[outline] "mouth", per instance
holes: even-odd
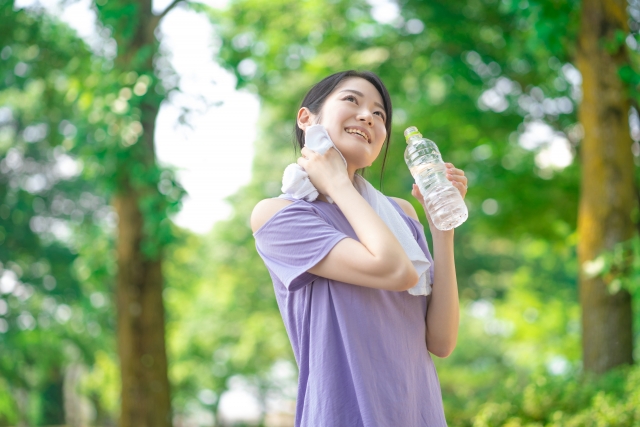
[[[358,136],[362,138],[368,143],[370,144],[371,138],[370,134],[365,129],[357,127],[348,127],[350,128],[345,128],[345,131],[350,134],[352,134]]]

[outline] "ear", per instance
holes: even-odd
[[[316,117],[310,111],[307,107],[302,107],[299,111],[297,117],[297,122],[298,126],[301,130],[306,131],[306,128],[315,124]]]

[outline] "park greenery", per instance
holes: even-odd
[[[410,199],[411,178],[404,164],[402,131],[416,124],[469,179],[469,220],[456,231],[456,257],[461,303],[460,335],[455,353],[436,362],[450,426],[640,426],[640,369],[631,363],[640,357],[640,254],[638,194],[640,155],[640,120],[638,116],[640,4],[634,0],[471,0],[464,2],[400,0],[398,16],[386,17],[383,2],[354,1],[231,0],[223,10],[193,2],[176,0],[161,14],[152,14],[151,1],[97,0],[94,5],[104,46],[90,48],[70,27],[42,11],[17,9],[10,0],[0,5],[0,425],[179,426],[198,413],[209,413],[215,425],[221,397],[234,381],[248,385],[263,408],[263,426],[275,399],[295,399],[279,373],[296,366],[266,270],[256,251],[248,219],[258,200],[279,195],[282,170],[298,156],[293,147],[293,124],[299,101],[312,84],[334,71],[365,68],[379,74],[390,90],[394,105],[393,132],[384,168],[381,158],[364,175],[387,195]],[[156,163],[153,141],[155,118],[162,102],[179,86],[155,35],[159,21],[175,7],[187,7],[208,17],[215,30],[216,60],[236,75],[238,88],[260,96],[261,116],[251,181],[228,200],[233,213],[204,236],[182,229],[170,222],[184,193],[172,170]],[[597,194],[604,224],[601,236],[584,225],[590,194]],[[591,114],[600,79],[609,78],[596,103],[623,111],[599,127],[600,115]],[[597,331],[584,314],[600,313],[620,321]],[[601,288],[600,306],[583,297]],[[603,18],[601,27],[585,24],[593,16]],[[592,157],[605,166],[591,168]],[[597,152],[600,145],[615,154]]]

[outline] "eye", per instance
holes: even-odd
[[[348,95],[344,97],[343,100],[353,102],[357,104],[357,98],[355,96],[351,95]]]
[[[373,113],[376,114],[379,116],[380,116],[384,121],[385,117],[384,113],[380,111],[377,111]]]

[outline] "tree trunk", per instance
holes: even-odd
[[[120,362],[122,387],[120,427],[160,427],[171,426],[170,392],[167,371],[167,363],[165,343],[164,311],[162,297],[163,281],[160,258],[151,260],[145,258],[141,250],[143,217],[138,204],[138,198],[134,190],[116,196],[114,204],[119,217],[118,232],[118,270],[116,295],[118,311],[118,347]]]
[[[636,203],[634,192],[634,169],[628,120],[630,105],[627,89],[619,77],[618,68],[627,62],[623,43],[612,51],[605,48],[604,41],[612,41],[617,30],[628,34],[626,0],[584,0],[582,4],[581,26],[577,58],[577,65],[582,75],[583,98],[579,113],[579,119],[584,128],[584,137],[580,150],[582,167],[581,190],[578,221],[578,254],[580,269],[580,300],[582,308],[582,341],[584,370],[599,374],[619,365],[632,363],[632,313],[630,295],[625,289],[612,294],[601,276],[589,277],[584,270],[584,265],[618,243],[633,237],[634,227],[630,214]]]
[[[119,220],[118,225],[116,297],[118,314],[117,336],[122,382],[120,427],[170,427],[172,423],[170,388],[167,370],[168,366],[165,343],[165,321],[163,301],[162,247],[157,247],[157,253],[151,256],[143,252],[145,221],[150,220],[151,212],[142,212],[143,197],[162,197],[158,194],[157,183],[149,173],[144,179],[133,174],[154,169],[156,160],[154,146],[155,123],[162,99],[155,91],[152,83],[140,106],[143,135],[129,150],[128,158],[123,160],[118,175],[118,191],[113,201]],[[119,46],[115,66],[121,72],[135,71],[139,75],[154,75],[153,59],[158,53],[158,42],[154,36],[161,17],[182,0],[174,0],[161,16],[152,14],[152,0],[137,0],[134,16],[125,15],[120,18],[134,23],[135,32],[128,38],[121,34],[114,34]]]

